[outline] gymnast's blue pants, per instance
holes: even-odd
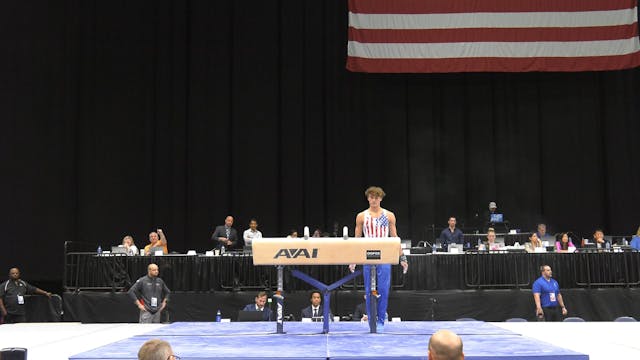
[[[388,298],[391,279],[391,264],[382,264],[380,265],[376,265],[376,271],[377,275],[376,280],[376,288],[379,295],[377,306],[377,312],[378,316],[377,323],[384,323],[385,318],[387,311]],[[363,273],[365,285],[367,314],[371,313],[370,309],[371,309],[370,297],[371,293],[370,271],[371,265],[363,265]]]

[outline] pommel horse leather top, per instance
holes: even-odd
[[[398,264],[401,253],[400,238],[396,237],[382,238],[334,238],[311,238],[307,240],[300,238],[269,238],[255,239],[252,245],[254,265],[322,265],[371,264]]]

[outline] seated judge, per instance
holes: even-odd
[[[155,255],[151,253],[151,248],[162,248],[163,254],[168,254],[167,240],[161,228],[156,230],[158,231],[149,233],[149,244],[145,246],[144,251],[145,255]]]
[[[575,245],[572,242],[567,233],[561,233],[556,235],[556,250],[559,252],[566,252],[571,248],[575,249]]]
[[[320,321],[323,317],[322,296],[320,291],[315,290],[310,293],[310,299],[311,305],[301,310],[301,318],[310,318],[315,320],[313,321]],[[330,312],[329,317],[332,321],[333,316]]]
[[[451,216],[448,220],[448,227],[442,230],[439,238],[443,249],[446,250],[448,249],[448,245],[452,243],[460,244],[464,244],[464,239],[463,234],[461,230],[456,228],[457,221],[455,217]]]
[[[354,309],[352,321],[365,321],[367,320],[366,299],[366,295],[363,295],[364,301],[356,306],[357,307]]]
[[[594,232],[593,237],[593,241],[598,249],[602,249],[606,248],[607,242],[604,237],[604,231],[600,229],[596,229]]]
[[[127,256],[128,255],[138,255],[138,249],[135,244],[134,241],[133,237],[129,235],[128,235],[123,238],[122,242],[122,246],[125,248]]]
[[[495,241],[496,239],[496,234],[495,229],[491,228],[489,228],[487,232],[487,238],[483,245],[484,245],[484,249],[489,250],[500,250],[501,245]]]
[[[541,240],[538,236],[538,234],[534,232],[530,235],[529,240],[530,241],[525,244],[525,250],[530,253],[531,253],[535,252],[537,248],[544,248],[544,247]]]
[[[263,312],[263,318],[262,316],[263,321],[273,321],[273,313],[271,309],[265,306],[267,302],[267,296],[266,292],[262,291],[256,295],[254,304],[248,304],[241,310],[246,311],[256,311]]]
[[[538,223],[540,224],[537,224],[537,230],[536,234],[537,238],[541,241],[546,239],[544,238],[552,238],[552,236],[551,235],[547,233],[547,228],[546,224],[542,223]]]
[[[364,322],[368,321],[368,316],[366,306],[366,293],[363,297],[365,301],[357,305],[354,311],[352,320],[355,321],[360,321]],[[385,319],[389,319],[388,312],[385,317]]]
[[[632,238],[630,244],[631,247],[637,250],[640,250],[640,227],[639,227],[636,233]]]

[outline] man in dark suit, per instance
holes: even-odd
[[[227,216],[225,220],[225,224],[220,226],[216,227],[214,232],[211,237],[211,239],[214,243],[214,248],[220,248],[223,246],[228,249],[237,248],[242,248],[242,244],[238,242],[238,238],[237,231],[232,226],[234,220],[232,216]]]
[[[266,292],[262,291],[257,294],[255,298],[255,303],[246,305],[243,309],[243,311],[258,311],[263,312],[263,321],[273,321],[273,313],[271,309],[265,306],[267,300],[267,296]]]
[[[321,321],[323,317],[323,308],[321,304],[322,300],[322,296],[320,291],[315,290],[310,293],[310,299],[311,305],[301,310],[301,318],[310,318],[314,321]],[[332,314],[330,312],[329,317],[332,321],[333,319]]]

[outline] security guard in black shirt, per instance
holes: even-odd
[[[20,272],[18,268],[11,268],[9,272],[10,279],[0,284],[0,311],[4,319],[4,323],[15,323],[26,322],[25,301],[25,295],[38,294],[44,295],[50,298],[52,294],[31,285],[20,279]]]

